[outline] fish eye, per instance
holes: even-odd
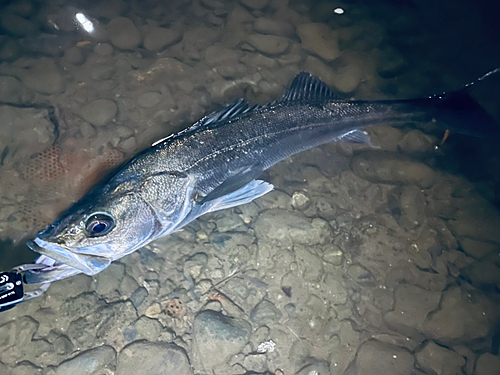
[[[86,230],[90,235],[95,237],[103,235],[109,232],[114,226],[114,219],[110,215],[102,213],[97,213],[92,215],[87,219],[86,226]]]

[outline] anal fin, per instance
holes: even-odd
[[[379,146],[374,145],[371,141],[370,137],[366,131],[357,129],[355,129],[339,136],[334,140],[337,141],[342,141],[361,144],[364,144],[374,148],[379,148]]]

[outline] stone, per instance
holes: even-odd
[[[43,369],[27,361],[23,361],[11,370],[12,371],[7,374],[11,375],[43,375],[44,373]],[[0,372],[2,374],[6,374],[8,373],[6,372]],[[1,371],[1,366],[0,369]]]
[[[322,361],[320,361],[308,359],[308,362],[312,362],[313,363],[309,363],[300,369],[296,374],[297,375],[321,375],[326,374],[324,375],[332,374],[330,373],[328,364]]]
[[[247,321],[228,317],[219,312],[210,310],[206,310],[197,314],[194,321],[193,328],[193,346],[196,348],[193,351],[193,361],[196,367],[202,368],[206,371],[226,362],[233,355],[239,352],[249,340],[251,332],[251,326]]]
[[[143,287],[138,287],[132,294],[130,298],[131,301],[136,309],[142,304],[148,295],[148,293],[147,289]]]
[[[23,70],[20,74],[21,79],[27,87],[39,93],[48,95],[61,93],[66,90],[66,81],[61,70],[54,61],[48,58],[42,58],[35,61],[35,63],[26,70]]]
[[[14,61],[20,56],[21,52],[21,48],[16,40],[9,37],[5,37],[0,39],[0,61]]]
[[[270,0],[241,0],[241,3],[249,8],[256,10],[260,10],[264,8],[269,4]]]
[[[404,135],[403,139],[398,143],[398,148],[403,152],[410,154],[417,154],[422,153],[431,152],[438,141],[437,138],[426,134],[419,130],[412,130]]]
[[[254,23],[254,28],[258,33],[275,35],[289,37],[294,37],[294,26],[286,22],[267,18],[262,17],[256,19]]]
[[[250,319],[254,322],[261,324],[267,324],[279,321],[282,315],[281,311],[271,302],[267,300],[262,300],[252,311],[250,314]]]
[[[335,305],[342,305],[346,304],[348,295],[347,291],[342,284],[334,274],[329,273],[325,277],[323,282],[324,284],[324,289],[328,295],[329,301]]]
[[[438,308],[441,297],[441,293],[428,291],[413,285],[402,284],[397,286],[395,293],[395,304],[394,311],[389,312],[384,315],[385,322],[397,330],[401,330],[403,334],[407,328],[421,331],[430,312],[434,311]]]
[[[494,305],[488,298],[479,294],[472,297],[468,291],[464,291],[459,287],[455,287],[444,291],[439,310],[432,314],[428,320],[424,323],[422,333],[443,344],[452,343],[462,343],[487,336],[497,320],[499,315],[498,306]]]
[[[343,253],[341,249],[336,245],[332,245],[334,244],[328,246],[323,254],[322,258],[325,262],[338,266],[342,264],[343,257]]]
[[[138,47],[141,41],[141,37],[139,32],[137,28],[133,22],[129,18],[121,17],[116,17],[109,22],[107,26],[107,32],[111,42],[114,46],[120,49],[126,50],[130,50]]]
[[[78,65],[82,64],[85,60],[85,56],[82,51],[81,48],[76,47],[72,47],[65,50],[64,55],[65,60],[69,62],[74,65]]]
[[[382,50],[378,63],[377,71],[381,77],[386,78],[391,78],[396,76],[404,72],[408,65],[406,59],[393,47],[389,46]]]
[[[462,237],[467,237],[482,241],[500,243],[500,218],[500,212],[487,200],[478,194],[466,197],[463,202],[459,210],[455,215],[454,220],[449,220],[448,225],[451,231],[455,236]]]
[[[11,34],[15,36],[22,37],[33,34],[37,31],[37,27],[34,23],[15,14],[10,13],[6,12],[2,12],[0,16],[0,24],[4,30]]]
[[[114,348],[105,345],[83,352],[72,358],[65,361],[59,365],[55,371],[55,375],[65,375],[69,374],[74,375],[91,375],[96,373],[104,368],[111,363],[115,361],[116,355]]]
[[[499,245],[487,242],[479,241],[471,238],[463,237],[458,241],[462,250],[468,255],[477,258],[482,258],[491,253],[499,249],[500,249]]]
[[[411,230],[423,224],[426,217],[425,212],[426,198],[421,188],[413,185],[401,187],[400,204],[401,216],[398,223],[404,228]]]
[[[490,260],[486,260],[481,262],[476,262],[467,267],[460,270],[461,275],[470,280],[474,286],[481,286],[487,285],[495,287],[495,285],[500,286],[500,268],[496,265]]]
[[[341,55],[338,43],[338,38],[334,31],[329,28],[326,24],[316,23],[305,23],[297,26],[297,33],[301,40],[301,44],[302,48],[317,55],[328,62],[336,59]]]
[[[141,94],[138,98],[138,105],[144,108],[151,108],[155,106],[161,102],[162,98],[162,94],[158,92],[148,92]]]
[[[113,53],[113,46],[107,43],[100,43],[96,44],[93,50],[93,51],[99,55],[104,56],[111,56]]]
[[[405,349],[397,346],[373,340],[369,340],[361,345],[357,353],[355,362],[356,374],[361,375],[383,374],[386,375],[409,375],[413,373],[414,359],[412,355]]]
[[[205,54],[206,49],[210,46],[214,44],[220,36],[221,32],[218,28],[209,28],[204,26],[200,26],[188,30],[183,34],[182,43],[182,47],[186,56],[187,57],[194,60],[200,60]]]
[[[422,188],[426,189],[431,187],[436,180],[436,173],[429,167],[425,164],[395,156],[388,153],[379,152],[366,152],[354,158],[352,165],[352,169],[357,176],[375,183],[383,183],[409,185],[417,185]]]
[[[498,375],[500,367],[500,356],[494,355],[490,353],[484,353],[478,358],[476,365],[475,375]]]
[[[21,82],[17,79],[13,77],[9,76],[0,76],[0,102],[7,103],[20,104],[22,101],[23,90],[23,86]]]
[[[321,258],[314,254],[306,248],[302,246],[296,245],[294,247],[297,262],[299,267],[302,271],[302,276],[303,280],[311,282],[318,282],[322,277],[324,267]]]
[[[244,368],[248,371],[251,371],[257,373],[263,373],[267,368],[267,356],[264,354],[255,354],[253,353],[246,356],[245,357],[243,363]]]
[[[316,245],[325,243],[332,235],[331,230],[327,222],[321,219],[316,219],[312,220],[298,213],[280,209],[270,209],[260,214],[254,224],[254,229],[258,238],[274,243],[279,243],[283,245],[291,245],[295,243],[305,245]]]
[[[253,34],[247,37],[247,41],[258,50],[263,53],[272,55],[276,54],[280,54],[286,51],[289,46],[289,42],[287,38],[281,36],[257,34]]]
[[[89,103],[80,109],[80,116],[91,124],[95,126],[103,126],[110,122],[116,116],[118,108],[114,101],[107,99],[98,99]]]
[[[417,354],[416,357],[417,361],[421,368],[437,375],[458,375],[463,374],[461,370],[465,363],[465,359],[455,352],[438,345],[430,340]]]
[[[216,220],[217,231],[221,233],[232,231],[237,229],[241,227],[245,224],[242,218],[238,215],[233,213],[229,213],[219,219]]]
[[[310,198],[303,192],[299,191],[295,191],[292,196],[291,204],[294,209],[303,210],[307,208],[309,206],[310,202]]]
[[[145,48],[151,51],[160,51],[164,49],[164,48],[177,42],[181,39],[181,34],[178,30],[159,27],[155,27],[150,29],[144,38],[143,44]]]
[[[125,267],[121,264],[114,262],[108,267],[97,275],[97,280],[95,289],[97,293],[105,298],[109,298],[118,297],[118,289],[122,280],[124,276],[125,271]]]
[[[142,316],[135,322],[124,331],[124,335],[127,341],[136,341],[140,340],[155,341],[158,339],[162,331],[162,326],[160,322],[154,319],[149,318],[145,316]]]
[[[115,375],[153,375],[176,374],[192,374],[192,370],[186,354],[184,350],[174,344],[162,343],[154,343],[139,341],[130,344],[121,350],[118,356]]]

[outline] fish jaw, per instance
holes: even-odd
[[[92,255],[80,254],[74,252],[63,245],[57,245],[43,240],[38,237],[31,241],[27,242],[27,246],[34,251],[47,256],[60,262],[79,270],[87,275],[94,275],[100,272],[107,267],[108,267],[112,260],[110,258]]]

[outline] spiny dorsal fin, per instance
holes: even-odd
[[[225,121],[230,120],[238,116],[252,111],[258,108],[260,105],[250,105],[242,99],[239,99],[234,102],[208,115],[196,123],[193,127],[195,126],[197,127],[221,121]]]
[[[305,101],[319,101],[327,99],[339,99],[339,96],[325,83],[318,77],[308,72],[300,72],[295,78],[289,89],[282,98],[280,102]]]

